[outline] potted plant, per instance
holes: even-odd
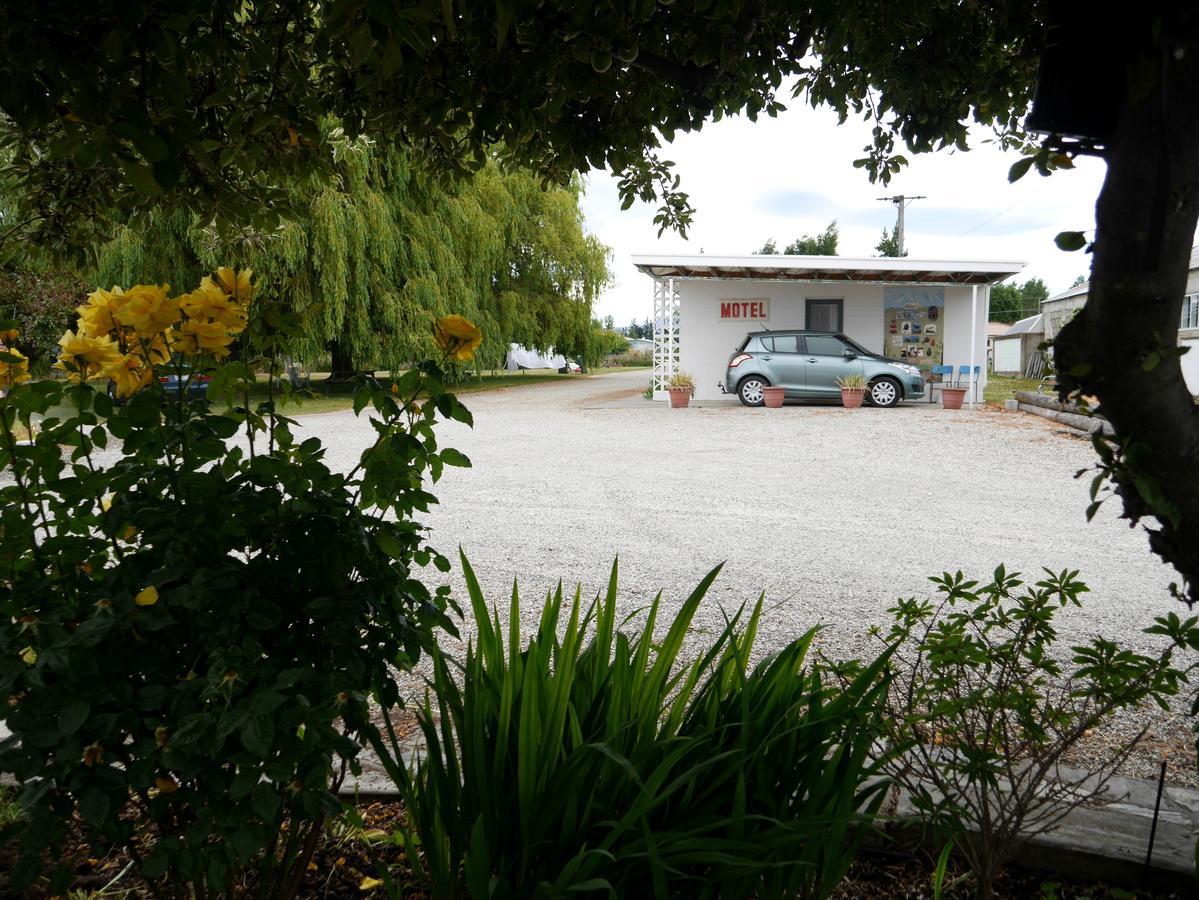
[[[853,409],[861,407],[867,386],[864,376],[860,374],[851,374],[835,380],[840,389],[843,406],[848,409]]]
[[[784,400],[785,389],[777,386],[767,386],[762,388],[764,406],[768,408],[782,408]]]
[[[679,372],[672,376],[667,383],[670,395],[671,408],[680,408],[687,407],[694,392],[694,379],[688,374]]]
[[[941,390],[943,408],[951,410],[961,409],[965,395],[969,387],[961,386],[942,385]]]

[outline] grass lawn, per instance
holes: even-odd
[[[1020,390],[1036,392],[1041,379],[989,374],[984,396],[985,403],[1000,405],[1007,399],[1013,399],[1015,391]]]

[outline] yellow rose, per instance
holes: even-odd
[[[96,376],[106,367],[118,361],[122,355],[118,346],[111,338],[106,335],[95,337],[75,333],[68,330],[59,341],[60,355],[55,367],[69,371],[67,376],[73,380],[82,381]]]
[[[17,357],[17,362],[0,358],[0,389],[4,389],[29,380],[28,361],[26,357],[15,349],[10,348],[0,351],[11,357]]]
[[[79,333],[91,337],[98,337],[112,333],[118,328],[112,314],[124,304],[125,298],[121,288],[114,286],[110,292],[100,288],[88,295],[88,303],[76,308],[79,315]]]
[[[220,322],[207,322],[188,318],[179,328],[172,331],[172,350],[188,355],[195,355],[202,351],[210,353],[218,359],[229,355],[229,347],[234,338]]]
[[[134,598],[135,605],[140,606],[150,606],[156,604],[159,598],[157,590],[155,586],[151,585],[140,591]]]
[[[454,314],[443,317],[437,321],[434,331],[434,339],[437,345],[450,358],[461,361],[467,361],[473,359],[475,351],[481,343],[483,338],[481,330],[465,317]]]
[[[244,308],[222,289],[209,277],[205,277],[198,289],[182,298],[182,309],[189,318],[205,321],[211,320],[223,325],[230,334],[237,334],[244,330],[247,324],[247,318]]]
[[[161,365],[169,362],[170,358],[169,344],[171,329],[169,328],[163,332],[148,338],[134,337],[128,343],[130,355],[136,355],[142,360],[148,360],[151,365]]]
[[[0,329],[0,342],[5,342],[10,343],[16,341],[19,337],[19,332],[15,327],[10,329]]]
[[[119,308],[113,311],[112,316],[119,323],[133,327],[139,336],[148,337],[159,333],[180,320],[180,302],[178,298],[168,298],[166,292],[168,285],[136,285],[123,294],[124,301]]]
[[[252,270],[248,269],[235,270],[228,267],[221,267],[216,270],[216,280],[221,289],[239,302],[246,303],[252,298],[253,290],[251,283]]]
[[[103,368],[100,374],[112,380],[118,397],[125,398],[129,397],[150,383],[153,377],[153,370],[145,365],[144,360],[132,353],[123,356],[113,363]]]

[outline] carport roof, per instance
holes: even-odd
[[[694,279],[765,280],[923,284],[979,285],[996,283],[1022,270],[1026,263],[1013,261],[971,260],[934,260],[905,258],[859,258],[828,256],[757,255],[731,256],[683,254],[636,253],[632,257],[633,264],[641,271],[652,276]]]

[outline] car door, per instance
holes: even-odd
[[[848,358],[844,354],[849,347],[834,335],[830,334],[804,335],[805,352],[801,354],[805,364],[806,394],[816,398],[835,398],[841,396],[837,380],[851,374],[863,374],[862,362],[855,356]]]
[[[805,391],[805,374],[806,364],[800,350],[797,335],[772,335],[762,337],[761,341],[768,352],[761,356],[764,364],[764,373],[773,386],[784,388],[786,394],[799,394]]]

